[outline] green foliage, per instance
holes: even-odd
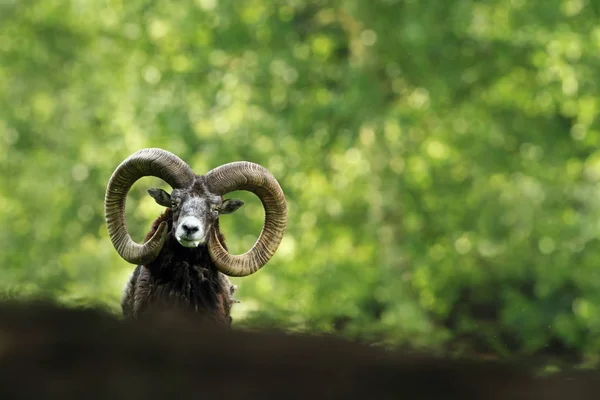
[[[236,324],[274,324],[292,329],[337,332],[374,341],[432,347],[466,341],[472,349],[491,349],[502,354],[543,352],[548,345],[591,356],[600,350],[599,187],[600,179],[599,125],[600,14],[595,3],[581,0],[414,1],[214,1],[151,2],[138,0],[94,2],[29,0],[0,3],[0,245],[0,283],[5,290],[26,296],[48,291],[65,303],[104,303],[118,312],[120,293],[132,267],[119,258],[109,242],[103,220],[103,195],[109,176],[121,160],[142,147],[163,147],[181,156],[199,173],[231,160],[254,160],[271,170],[281,183],[289,201],[289,229],[277,255],[260,273],[237,281],[242,302],[235,310]],[[223,227],[234,253],[250,248],[260,230],[263,214],[259,201],[250,194],[236,193],[248,203],[236,215],[223,217]],[[161,210],[144,191],[161,182],[147,177],[136,184],[128,202],[128,223],[138,241]]]

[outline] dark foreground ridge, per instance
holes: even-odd
[[[96,310],[66,309],[43,303],[25,305],[9,304],[0,305],[0,399],[79,399],[258,399],[431,399],[440,400],[461,399],[533,399],[554,400],[598,399],[600,395],[600,380],[592,373],[571,376],[555,375],[549,378],[532,378],[516,367],[489,363],[437,359],[421,356],[409,356],[330,337],[291,336],[280,333],[238,332],[195,322],[184,316],[165,315],[159,322],[123,322]]]

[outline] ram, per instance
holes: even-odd
[[[277,250],[286,228],[287,216],[287,205],[280,185],[270,172],[260,165],[244,161],[228,163],[213,169],[204,175],[196,175],[188,164],[172,153],[161,149],[151,148],[140,150],[128,157],[115,169],[108,183],[105,198],[105,215],[109,236],[118,254],[128,262],[137,265],[124,291],[121,303],[125,319],[134,319],[173,309],[190,311],[227,325],[231,323],[230,309],[235,301],[233,295],[236,287],[230,283],[229,276],[243,277],[255,273],[267,263]],[[242,255],[230,254],[219,226],[219,216],[235,212],[244,204],[241,200],[222,198],[227,194],[237,190],[251,191],[261,200],[265,213],[265,218],[261,233],[253,247]],[[134,183],[144,176],[159,177],[173,188],[170,194],[161,189],[153,188],[147,190],[158,204],[168,208],[155,220],[142,245],[135,242],[127,230],[125,211],[127,194]]]

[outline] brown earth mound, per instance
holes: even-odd
[[[273,332],[244,332],[220,328],[180,315],[169,315],[153,322],[126,323],[96,310],[66,309],[43,303],[0,305],[0,399],[108,399],[288,399],[433,399],[437,400],[466,399],[563,399],[567,400],[600,398],[600,379],[591,373],[578,375],[556,375],[546,378],[534,378],[518,367],[493,363],[449,360],[391,352],[333,337],[296,336]]]

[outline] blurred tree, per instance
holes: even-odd
[[[3,174],[0,189],[0,281],[7,292],[23,296],[48,291],[65,302],[105,303],[117,310],[121,288],[133,267],[119,259],[107,238],[103,218],[103,193],[110,174],[122,159],[142,147],[161,147],[177,153],[199,172],[241,158],[264,164],[279,179],[289,199],[289,230],[276,256],[262,272],[239,281],[242,304],[235,310],[238,324],[274,324],[294,329],[336,332],[369,340],[434,347],[452,342],[456,349],[528,354],[559,349],[592,357],[600,348],[600,282],[598,229],[600,183],[598,76],[600,69],[600,27],[596,3],[579,0],[418,1],[186,1],[174,3],[145,1],[49,2],[29,0],[0,3],[0,165]],[[245,211],[222,221],[233,250],[240,253],[253,244],[264,217],[258,199],[243,193]],[[154,181],[147,177],[135,185],[128,207],[129,224],[138,241],[160,210],[143,191]]]

